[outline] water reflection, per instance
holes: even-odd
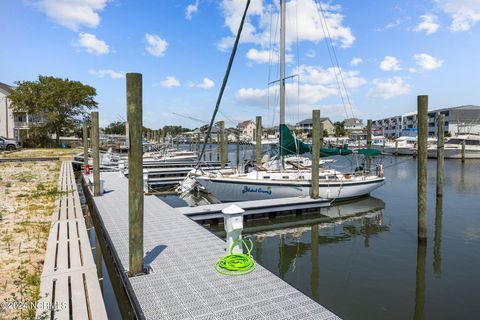
[[[319,270],[318,263],[319,265],[318,246],[318,225],[316,224],[311,226],[311,285],[310,283],[312,297],[318,301],[319,297]]]
[[[425,317],[425,275],[426,257],[426,253],[427,245],[425,241],[419,241],[417,248],[417,255],[416,278],[415,305],[414,312],[414,320],[423,320]]]
[[[434,238],[433,261],[433,270],[435,275],[439,277],[441,273],[441,249],[442,227],[443,201],[442,196],[437,196],[436,201],[435,224]]]
[[[380,199],[372,197],[366,197],[361,199],[347,202],[334,203],[331,207],[321,208],[316,212],[307,214],[300,216],[278,216],[274,218],[259,220],[249,220],[244,223],[244,234],[251,234],[260,239],[273,236],[286,235],[298,239],[306,232],[310,232],[312,226],[318,224],[322,231],[318,238],[319,244],[333,243],[348,240],[354,236],[363,236],[367,238],[374,234],[388,230],[388,226],[383,225],[383,211],[385,207],[385,203]],[[212,228],[217,233],[221,236],[221,229]]]

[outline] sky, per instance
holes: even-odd
[[[35,81],[39,74],[77,80],[96,88],[101,126],[126,118],[126,72],[143,73],[143,120],[145,126],[156,129],[166,125],[181,125],[192,129],[210,121],[221,86],[246,0],[1,0],[0,8],[0,81],[12,85],[17,81]],[[480,0],[450,0],[358,1],[336,0],[324,2],[313,0],[287,0],[287,47],[286,86],[287,96],[286,119],[289,124],[311,117],[312,109],[321,109],[321,115],[335,121],[354,116],[363,119],[376,119],[416,111],[416,95],[429,94],[429,109],[480,103],[479,85],[480,63]],[[252,0],[238,49],[217,118],[225,121],[228,127],[261,115],[265,126],[278,124],[278,1]]]

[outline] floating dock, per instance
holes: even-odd
[[[271,199],[263,200],[259,200],[240,202],[222,203],[198,206],[194,207],[181,207],[176,209],[193,220],[198,221],[203,221],[211,219],[223,219],[222,210],[230,205],[234,204],[239,207],[245,210],[244,217],[258,216],[268,217],[274,214],[281,213],[285,214],[292,213],[300,213],[303,211],[310,209],[316,209],[330,206],[331,201],[327,199],[313,199],[309,197],[291,197],[287,198]]]
[[[63,161],[59,181],[59,190],[61,194],[57,200],[57,205],[52,217],[52,223],[47,244],[44,266],[40,284],[40,298],[38,304],[37,319],[63,319],[78,320],[93,319],[106,320],[107,316],[99,283],[84,219],[71,161]]]
[[[101,172],[101,177],[105,182],[105,194],[95,198],[87,189],[86,196],[93,200],[94,214],[99,221],[103,233],[112,252],[137,318],[142,319],[312,319],[340,319],[322,306],[259,265],[252,273],[240,276],[226,276],[218,273],[214,268],[215,262],[225,254],[225,242],[186,216],[180,211],[169,206],[157,197],[144,196],[144,262],[152,270],[149,274],[128,278],[127,273],[129,267],[128,244],[128,180],[117,173]]]

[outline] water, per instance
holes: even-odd
[[[355,202],[337,205],[316,215],[251,221],[246,224],[245,235],[253,240],[254,246],[252,253],[258,262],[287,282],[345,319],[477,319],[480,312],[478,296],[480,288],[480,161],[468,161],[464,164],[455,160],[446,160],[443,211],[436,214],[435,201],[435,160],[428,160],[428,239],[426,247],[417,247],[417,224],[416,159],[399,157],[386,160],[386,170],[387,184],[374,192],[371,198],[361,199]],[[353,211],[360,213],[356,218],[329,220],[321,215],[333,217]]]

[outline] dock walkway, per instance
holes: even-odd
[[[127,278],[126,273],[129,269],[128,246],[128,180],[117,173],[101,173],[101,177],[105,182],[105,195],[93,197],[96,213],[110,246],[118,259],[117,264],[125,278],[130,297],[140,318],[151,319],[321,319],[339,319],[338,317],[264,268],[260,265],[250,274],[239,276],[227,276],[219,274],[213,267],[214,263],[225,254],[225,242],[155,196],[144,196],[144,240],[145,264],[150,266],[153,271],[146,275]]]
[[[47,245],[45,261],[40,284],[40,297],[38,305],[42,307],[37,310],[37,318],[85,320],[98,320],[108,319],[97,275],[96,267],[91,250],[71,161],[62,162],[58,189],[60,193],[55,210],[52,216],[52,222]],[[45,307],[54,307],[50,310]]]

